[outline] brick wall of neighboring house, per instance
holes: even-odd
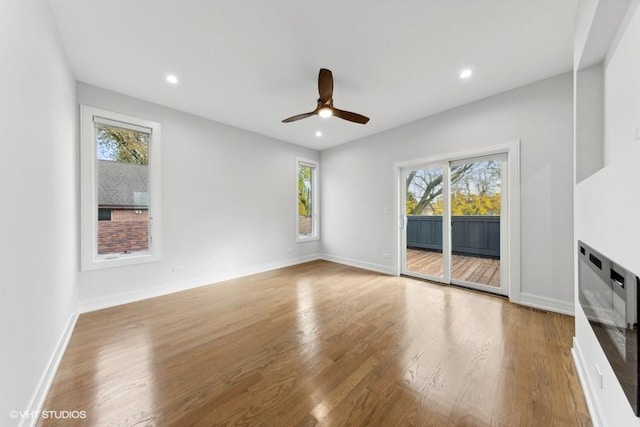
[[[298,231],[299,235],[310,235],[311,233],[311,218],[303,217],[304,216],[299,216],[298,223]]]
[[[112,221],[98,221],[98,254],[105,254],[122,253],[126,251],[139,251],[148,249],[148,229],[149,225],[147,211],[121,210],[112,210],[111,215]]]
[[[117,209],[113,209],[111,212],[111,221],[115,222],[130,221],[148,221],[148,211],[146,210]]]

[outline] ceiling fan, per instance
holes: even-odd
[[[327,69],[323,68],[319,70],[318,85],[319,96],[316,109],[310,112],[297,115],[282,120],[283,123],[288,123],[303,119],[314,115],[318,115],[322,117],[326,117],[335,116],[342,119],[356,123],[365,124],[369,121],[368,117],[355,113],[338,109],[333,106],[333,79],[332,72]]]

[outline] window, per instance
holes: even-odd
[[[81,108],[81,141],[82,197],[81,207],[82,223],[82,270],[89,270],[161,260],[160,231],[160,124],[84,105]]]
[[[101,221],[111,221],[111,209],[105,208],[98,208],[98,220]]]
[[[318,179],[319,171],[319,167],[317,162],[311,160],[297,159],[297,207],[296,234],[298,242],[319,239],[319,223],[318,219],[319,209],[319,183]]]

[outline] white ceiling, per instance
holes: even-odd
[[[570,70],[572,66],[572,35],[577,0],[229,0],[50,0],[73,71],[81,81],[289,142],[320,150],[379,132],[519,86]],[[318,70],[322,67],[331,69],[334,76],[334,106],[371,117],[369,124],[360,125],[333,118],[323,119],[317,116],[289,124],[280,123],[286,117],[312,110],[316,107]],[[463,81],[458,76],[461,68],[472,68],[474,77]],[[171,87],[164,79],[169,72],[178,76],[179,84]],[[317,130],[324,132],[321,138],[314,136]]]

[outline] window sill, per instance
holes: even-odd
[[[298,236],[296,239],[296,243],[302,243],[312,241],[316,241],[320,240],[320,236],[316,235],[315,236],[303,237]]]
[[[122,255],[111,258],[107,257],[103,257],[90,260],[83,260],[82,267],[82,271],[88,271],[104,269],[108,268],[121,267],[161,261],[162,259],[161,255],[157,253],[152,254],[142,254]]]

